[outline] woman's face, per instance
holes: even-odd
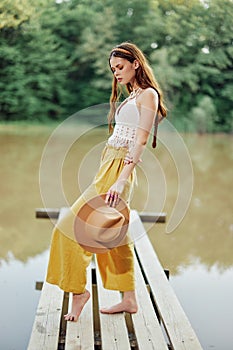
[[[113,56],[110,60],[110,66],[113,73],[119,84],[125,85],[130,82],[133,87],[135,80],[135,73],[138,66],[138,64],[136,60],[132,63],[127,60],[123,58]]]

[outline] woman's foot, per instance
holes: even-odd
[[[78,319],[81,313],[83,308],[90,297],[90,295],[89,291],[85,290],[85,292],[81,294],[75,294],[73,293],[72,309],[71,312],[65,315],[64,316],[65,320],[68,321],[72,321],[76,322]]]
[[[133,291],[128,291],[130,292],[125,292],[123,298],[121,302],[109,308],[103,308],[99,311],[102,313],[107,314],[111,314],[118,313],[127,312],[132,314],[137,312],[138,311],[137,300],[136,302],[135,292]]]

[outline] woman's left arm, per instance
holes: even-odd
[[[157,92],[151,89],[146,90],[139,96],[137,101],[139,106],[140,115],[140,119],[139,124],[137,128],[136,135],[136,139],[135,146],[125,160],[125,165],[119,176],[117,180],[110,188],[106,197],[106,203],[112,206],[116,205],[118,201],[118,195],[121,195],[124,189],[124,187],[136,164],[141,161],[140,159],[146,146],[151,130],[153,126],[155,117],[157,112],[158,102],[158,97]]]

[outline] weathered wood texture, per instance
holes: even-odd
[[[48,350],[57,349],[59,337],[61,314],[63,303],[64,292],[60,290],[57,286],[51,285],[45,282],[42,289],[41,295],[34,322],[30,340],[28,350],[40,350],[38,349]]]
[[[131,350],[130,345],[124,314],[122,313],[110,315],[100,313],[100,321],[101,341],[103,350],[120,350],[122,349],[127,350]],[[121,298],[119,292],[105,289],[103,288],[101,279],[100,274],[97,267],[97,283],[98,295],[99,309],[105,307],[109,307],[120,302]]]
[[[58,288],[45,282],[43,286],[29,344],[28,350],[55,350],[59,349],[70,350],[92,350],[96,349],[107,350],[128,350],[132,349],[143,350],[201,350],[202,348],[168,280],[146,233],[139,214],[135,210],[131,211],[130,232],[135,244],[135,252],[134,256],[135,262],[136,293],[139,309],[137,313],[132,315],[119,314],[109,315],[100,313],[99,308],[108,307],[119,302],[122,296],[120,292],[107,290],[103,288],[96,260],[93,261],[87,272],[88,280],[87,288],[91,292],[91,296],[84,308],[78,322],[67,322],[64,327],[63,315],[66,310],[66,295]],[[68,208],[63,208],[59,212],[62,216]],[[69,309],[71,306],[72,294],[69,294]]]
[[[94,326],[93,321],[94,317],[93,315],[93,311],[92,294],[90,298],[83,309],[78,322],[68,322],[67,324],[65,342],[65,350],[74,350],[81,349],[90,350],[94,350]],[[87,273],[87,289],[92,293],[92,283],[91,268],[88,268]],[[70,293],[69,298],[69,311],[72,306],[72,293]]]
[[[142,266],[152,292],[154,300],[162,322],[173,349],[178,350],[198,350],[202,349],[197,337],[172,288],[164,273],[163,269],[153,248],[138,214],[136,211],[131,211],[131,224],[130,229],[131,235],[139,238],[135,240],[135,248],[140,262]]]
[[[138,262],[135,256],[135,265],[136,287],[136,295],[139,308],[137,313],[132,315],[132,319],[134,327],[135,334],[137,341],[139,349],[154,350],[167,350],[167,344],[165,340],[158,320],[156,316],[154,308],[146,285]]]

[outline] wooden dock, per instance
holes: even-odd
[[[65,293],[56,286],[44,282],[29,343],[28,350],[63,350],[153,350],[198,350],[202,349],[198,339],[174,292],[151,244],[143,225],[142,220],[165,222],[166,214],[143,213],[140,217],[137,211],[131,210],[130,232],[135,241],[136,292],[139,309],[137,313],[132,315],[122,314],[107,315],[99,313],[99,308],[113,305],[121,300],[121,294],[116,291],[110,291],[103,288],[95,259],[88,269],[88,288],[92,296],[85,306],[78,322],[64,322],[63,316],[71,306],[72,295]],[[39,209],[36,217],[50,217],[52,210],[58,218],[60,211],[52,209],[46,211]]]

